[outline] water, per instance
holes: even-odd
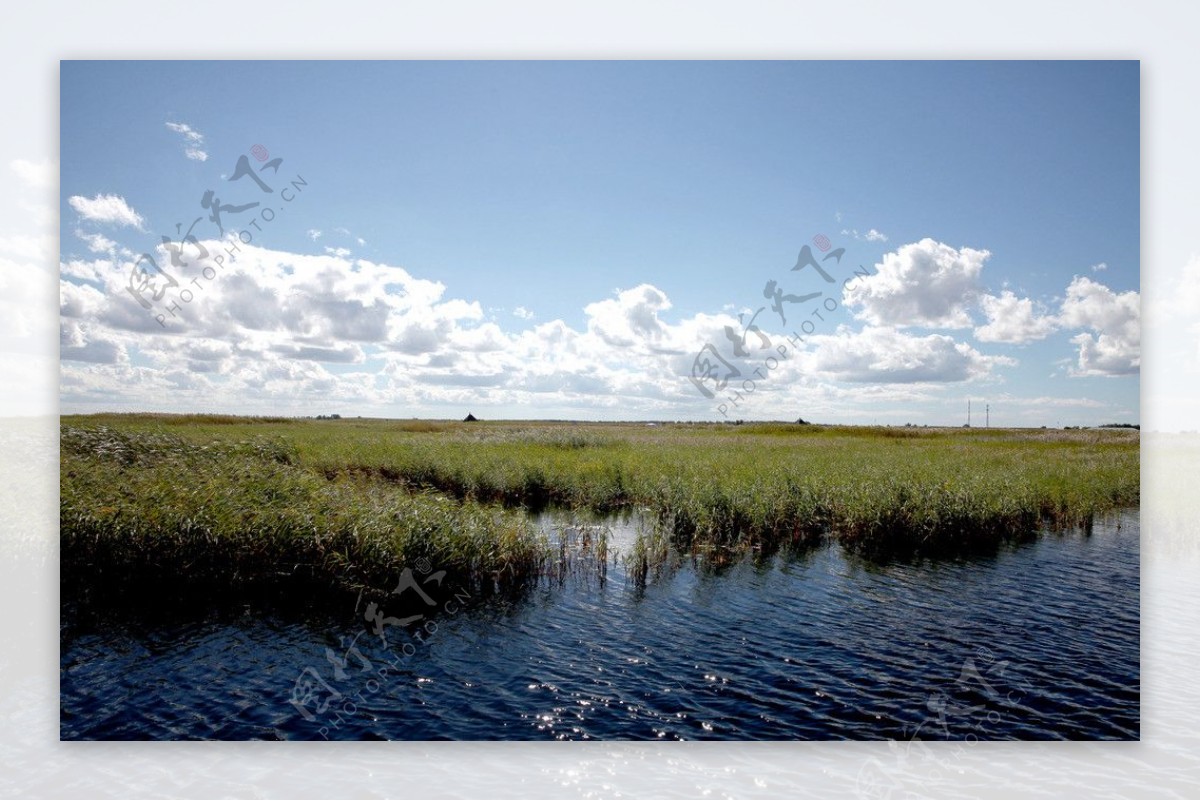
[[[686,561],[642,589],[610,565],[605,580],[585,569],[514,600],[474,600],[458,589],[427,582],[430,615],[406,627],[382,626],[386,645],[352,607],[308,613],[225,608],[186,622],[156,613],[83,623],[80,615],[65,613],[60,664],[61,736],[65,739],[888,739],[912,742],[940,739],[1137,739],[1139,735],[1139,528],[1137,510],[1097,523],[1092,533],[1048,534],[984,558],[875,564],[828,545],[799,555],[744,560],[717,572]],[[612,548],[628,549],[637,518],[616,523]]]

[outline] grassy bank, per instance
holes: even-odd
[[[699,552],[733,553],[809,543],[830,536],[862,552],[936,554],[991,547],[1004,539],[1031,536],[1040,528],[1083,525],[1099,513],[1139,503],[1139,434],[1128,430],[990,430],[752,425],[668,425],[256,419],[209,416],[110,416],[63,418],[62,519],[64,570],[99,565],[111,575],[129,574],[139,564],[178,568],[217,580],[306,572],[317,580],[367,582],[422,557],[465,575],[521,582],[540,571],[545,545],[520,514],[502,505],[536,507],[550,503],[602,511],[633,505],[649,509],[672,545]]]
[[[447,570],[456,584],[496,590],[519,585],[539,573],[547,547],[520,513],[423,493],[397,492],[394,487],[347,477],[331,480],[298,464],[294,447],[282,438],[248,437],[211,438],[203,444],[165,432],[63,426],[61,438],[61,581],[65,590],[99,587],[119,590],[136,580],[138,594],[242,588],[270,589],[273,585],[311,589],[384,591],[395,584],[402,570],[426,559],[434,570]]]

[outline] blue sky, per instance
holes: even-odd
[[[586,419],[811,419],[821,422],[961,424],[967,399],[991,404],[997,425],[1052,425],[1139,420],[1139,66],[1131,62],[63,62],[61,74],[62,410],[111,409],[423,417],[564,417]],[[165,309],[203,264],[175,268],[177,283],[145,309],[125,290],[138,255],[149,250],[169,275],[170,256],[154,247],[181,222],[215,253],[220,235],[199,200],[211,188],[225,204],[263,202],[248,213],[223,215],[232,233],[266,206],[279,211],[211,280],[202,278],[174,316]],[[270,199],[246,179],[228,181],[240,156],[260,170],[255,143],[283,162],[259,175],[268,183],[307,182],[292,203]],[[783,326],[762,293],[768,279],[793,295],[827,289],[838,309],[811,319],[808,303],[787,307],[794,326]],[[839,282],[825,287],[813,270],[791,271],[800,249],[820,233],[846,252],[828,266]],[[696,355],[709,343],[741,374],[719,386],[714,376],[695,386]],[[740,360],[724,330],[765,306],[757,318],[772,348],[751,337]],[[764,362],[803,316],[818,323],[768,371]],[[842,292],[840,283],[860,265],[870,274]],[[756,368],[766,376],[732,397]]]

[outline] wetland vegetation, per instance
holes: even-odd
[[[588,543],[601,565],[623,559],[632,576],[642,579],[671,553],[689,554],[715,563],[833,540],[866,556],[942,556],[993,548],[1005,541],[1032,537],[1045,528],[1087,527],[1098,514],[1139,505],[1139,431],[1127,429],[955,429],[764,424],[646,424],[336,420],[145,414],[62,417],[61,426],[61,558],[63,588],[188,590],[293,585],[353,592],[388,585],[405,566],[426,559],[460,583],[488,591],[517,588],[564,569],[562,542],[551,542],[526,513],[553,505],[602,514],[636,507],[651,524],[628,553],[608,553],[602,538]]]

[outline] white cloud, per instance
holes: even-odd
[[[949,336],[936,334],[921,336],[908,335],[893,328],[867,326],[857,333],[842,326],[835,335],[810,337],[813,349],[806,356],[808,370],[832,379],[850,382],[892,383],[957,382],[986,377],[996,366],[1016,364],[1011,358],[984,355],[965,343],[959,343]]]
[[[307,360],[326,363],[362,363],[365,359],[364,352],[360,346],[356,344],[344,346],[322,347],[292,343],[273,345],[272,350],[293,359]]]
[[[128,356],[124,346],[119,342],[107,337],[91,335],[85,331],[85,326],[74,320],[64,320],[60,325],[60,358],[64,361],[75,361],[102,364],[128,363]]]
[[[321,237],[323,232],[318,229],[309,229],[307,232],[308,237],[314,242]]]
[[[450,321],[443,318],[436,318],[425,320],[417,319],[405,321],[398,326],[389,343],[391,347],[400,352],[411,355],[433,354],[443,349],[449,339],[453,327]]]
[[[86,243],[90,251],[94,253],[109,253],[116,249],[117,245],[114,241],[98,233],[90,233],[77,229],[73,232],[81,240]]]
[[[871,228],[864,234],[859,232],[858,229],[842,229],[840,233],[845,236],[849,236],[854,239],[859,241],[878,242],[887,242],[889,237],[876,229]],[[841,222],[840,214],[836,221]]]
[[[204,140],[203,135],[186,124],[170,122],[169,121],[164,124],[171,130],[182,134],[187,141],[192,144],[202,144]]]
[[[885,255],[875,274],[860,278],[845,288],[844,301],[848,307],[857,308],[856,317],[876,326],[918,326],[934,328],[966,328],[973,325],[967,307],[974,302],[980,290],[980,275],[985,261],[990,255],[989,251],[966,248],[957,249],[928,238],[916,243],[907,244]]]
[[[78,285],[65,281],[60,281],[60,317],[84,319],[95,317],[97,312],[105,305],[106,299],[104,294],[94,286]]]
[[[703,408],[704,401],[685,377],[692,358],[705,342],[723,337],[723,326],[737,324],[731,317],[702,315],[670,325],[657,316],[671,305],[664,292],[646,284],[588,306],[588,327],[581,332],[556,319],[515,333],[486,320],[479,302],[446,296],[442,283],[417,278],[400,268],[327,254],[303,255],[243,245],[214,278],[192,287],[187,269],[179,268],[178,280],[196,295],[163,328],[153,318],[178,297],[179,288],[171,289],[148,312],[127,291],[132,263],[112,257],[64,262],[61,266],[61,319],[65,321],[61,395],[66,408],[173,408],[188,407],[313,412],[313,405],[353,403],[379,408],[439,409],[448,404],[528,406],[535,403],[548,414],[592,416],[601,408],[648,415],[683,403]],[[169,264],[169,256],[159,247],[159,264]],[[219,345],[196,352],[197,342]],[[203,245],[216,253],[219,243],[207,241]]]
[[[1104,334],[1096,335],[1081,333],[1072,338],[1071,342],[1079,347],[1077,368],[1071,372],[1073,376],[1110,376],[1136,374],[1140,369],[1140,349],[1135,346],[1131,348],[1127,342]]]
[[[39,162],[34,162],[23,159],[17,159],[10,162],[10,167],[27,187],[37,190],[50,188],[54,185],[58,170],[57,164],[47,159]]]
[[[587,305],[583,310],[588,317],[588,328],[607,343],[614,346],[631,347],[649,340],[653,341],[663,339],[664,328],[657,314],[672,307],[664,292],[649,284],[643,284],[629,290],[618,291],[616,299],[609,299]]]
[[[208,154],[202,147],[204,140],[204,135],[185,123],[165,122],[167,128],[183,136],[185,143],[185,156],[189,159],[203,161],[207,160]]]
[[[417,277],[402,268],[330,253],[299,254],[243,245],[212,279],[189,284],[199,271],[179,268],[178,281],[196,294],[164,328],[152,317],[178,296],[177,287],[147,312],[127,291],[132,263],[119,253],[63,262],[60,303],[63,332],[62,400],[65,408],[202,408],[254,413],[373,413],[458,417],[473,409],[535,410],[539,416],[632,418],[660,416],[713,418],[719,400],[702,397],[689,379],[698,352],[709,343],[730,358],[731,344],[725,329],[743,330],[735,314],[721,313],[672,318],[670,297],[648,282],[584,306],[585,324],[576,328],[559,319],[527,325],[533,314],[524,306],[512,311],[516,318],[487,319],[478,301],[450,296],[444,283]],[[919,335],[889,326],[869,326],[858,332],[849,327],[809,336],[799,349],[793,346],[756,390],[747,418],[818,411],[826,419],[857,419],[886,404],[902,411],[935,402],[946,388],[967,381],[994,381],[997,368],[1014,363],[941,334]],[[734,360],[747,376],[783,341],[773,333],[770,349],[750,337],[748,359]],[[159,247],[159,264],[169,265],[169,256]],[[201,244],[219,253],[219,242],[207,241]]]
[[[145,219],[129,206],[123,197],[111,194],[97,195],[91,199],[81,196],[71,196],[68,201],[71,207],[84,219],[94,222],[133,227],[142,231]]]
[[[1086,277],[1076,276],[1068,287],[1067,295],[1062,305],[1061,316],[1064,324],[1073,327],[1088,327],[1098,331],[1118,334],[1127,339],[1136,340],[1140,337],[1140,300],[1138,292],[1130,291],[1118,294],[1106,286]]]
[[[512,341],[495,323],[486,323],[474,328],[466,329],[458,328],[451,332],[450,341],[455,349],[477,352],[498,352],[506,350]]]
[[[1058,328],[1057,320],[1053,316],[1038,312],[1032,299],[1016,297],[1011,291],[1004,290],[999,297],[985,294],[979,297],[979,304],[988,322],[974,331],[975,337],[982,342],[1021,344],[1043,339]]]
[[[1130,291],[1118,294],[1106,286],[1086,277],[1076,276],[1068,288],[1059,316],[1061,326],[1068,328],[1085,328],[1091,331],[1076,335],[1070,341],[1079,347],[1077,367],[1071,373],[1077,376],[1105,376],[1134,374],[1140,371],[1140,297],[1138,292]]]
[[[1092,265],[1090,269],[1094,272],[1098,272],[1107,270],[1108,265],[1104,262]]]
[[[334,248],[325,246],[324,251],[328,254],[343,258],[347,257],[351,255],[351,251],[347,248],[341,247]]]
[[[1107,404],[1092,398],[1048,396],[1032,397],[1016,397],[1006,394],[1002,394],[992,401],[991,406],[994,414],[998,408],[1008,406],[1025,407],[1038,412],[1047,407],[1062,408],[1084,408],[1099,409],[1108,408]]]

